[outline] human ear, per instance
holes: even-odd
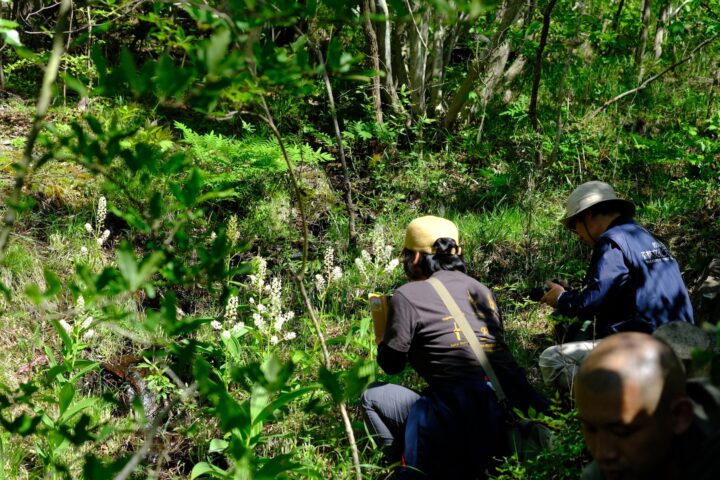
[[[420,262],[421,258],[421,253],[417,251],[415,251],[412,260],[412,264],[413,266],[417,266]]]
[[[692,401],[687,397],[681,397],[673,402],[671,409],[671,413],[673,421],[672,427],[674,435],[680,435],[686,432],[690,427],[694,418],[694,413]]]

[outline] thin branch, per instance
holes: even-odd
[[[56,80],[61,58],[65,50],[65,44],[62,33],[64,31],[72,3],[72,0],[62,0],[58,16],[51,55],[46,67],[38,100],[34,120],[27,138],[23,156],[17,167],[14,184],[0,231],[0,261],[4,258],[5,252],[8,245],[8,236],[13,229],[17,218],[19,204],[21,200],[25,180],[32,167],[33,161],[32,153],[38,136],[43,126],[53,95],[52,87]]]
[[[409,2],[409,0],[405,0],[405,5],[410,15],[417,34],[419,39],[426,51],[428,50],[428,47],[426,43],[423,39],[423,36],[415,19],[413,10]]]
[[[313,42],[311,46],[314,50],[322,68],[323,79],[330,105],[330,111],[333,123],[334,130],[343,172],[345,195],[345,201],[348,212],[348,216],[349,244],[353,246],[356,240],[355,217],[354,206],[352,199],[352,191],[348,168],[341,133],[337,116],[337,112],[332,87],[330,82],[326,64],[321,51]]]
[[[604,103],[603,105],[594,111],[584,119],[582,123],[592,119],[611,105],[627,96],[638,92],[644,89],[653,82],[678,66],[690,60],[699,50],[720,37],[720,34],[719,34],[705,40],[698,45],[686,56],[666,68],[657,74],[652,76],[645,80],[637,87],[622,93]]]

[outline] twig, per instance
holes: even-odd
[[[303,279],[307,262],[308,246],[308,230],[303,201],[303,196],[298,184],[291,162],[280,133],[275,123],[266,101],[263,96],[262,106],[265,113],[264,120],[268,124],[279,143],[281,151],[287,165],[294,191],[296,195],[303,231],[303,254],[301,266],[298,271],[293,272],[294,279],[299,288],[305,307],[312,322],[323,353],[324,366],[330,371],[331,365],[331,360],[319,320],[306,292]],[[359,459],[359,454],[347,409],[344,402],[339,402],[339,408],[351,449],[357,480],[362,480],[362,476]]]
[[[323,79],[330,105],[330,111],[333,123],[335,135],[343,172],[345,195],[345,201],[348,212],[348,239],[351,246],[355,244],[356,240],[355,217],[354,206],[352,198],[352,192],[347,163],[335,105],[333,92],[324,58],[319,48],[312,43],[311,44],[322,67]]]
[[[7,204],[7,209],[0,232],[0,261],[4,258],[9,234],[14,227],[18,212],[18,208],[26,178],[33,164],[33,151],[35,143],[42,127],[44,119],[47,114],[52,97],[52,86],[56,80],[61,57],[65,50],[65,44],[62,33],[72,4],[72,0],[62,0],[60,7],[54,36],[52,52],[46,67],[38,100],[34,120],[28,135],[21,163],[17,164],[14,186]]]
[[[423,38],[422,33],[421,33],[418,25],[415,19],[413,10],[409,2],[409,0],[405,0],[405,5],[408,10],[410,15],[417,34],[419,39],[426,51],[428,50],[428,47],[426,43]]]
[[[705,40],[698,45],[686,56],[666,68],[657,74],[650,77],[645,80],[637,87],[622,93],[604,103],[604,104],[585,118],[581,124],[590,120],[606,109],[606,108],[627,96],[638,92],[644,89],[653,82],[661,77],[668,72],[674,69],[681,64],[685,63],[693,57],[695,53],[707,45],[720,37],[720,34],[719,34]]]

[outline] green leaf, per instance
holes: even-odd
[[[130,291],[137,291],[158,269],[164,258],[164,254],[159,251],[155,251],[138,264],[136,259],[129,246],[125,245],[117,254],[118,267],[124,279],[127,281]]]
[[[321,366],[319,373],[319,381],[330,395],[335,403],[340,403],[343,399],[343,389],[341,384],[338,379],[338,374],[332,372],[323,366]]]
[[[208,73],[213,73],[216,69],[227,53],[231,38],[230,31],[226,29],[222,29],[214,34],[207,45],[205,52],[205,63]]]
[[[88,92],[87,88],[81,81],[76,78],[64,73],[63,72],[60,76],[66,85],[72,90],[78,93],[82,97],[88,97]]]
[[[14,47],[18,47],[22,46],[20,39],[19,34],[17,30],[0,30],[0,34],[4,39],[6,43]]]
[[[314,391],[318,390],[318,386],[316,385],[304,387],[287,393],[281,394],[274,400],[262,409],[253,419],[253,424],[260,424],[266,420],[273,412],[281,408],[296,399]]]
[[[229,444],[230,443],[226,441],[221,439],[212,439],[210,443],[210,447],[209,448],[208,453],[220,453],[226,450]]]
[[[226,472],[219,468],[206,462],[200,462],[194,466],[191,472],[190,480],[193,480],[201,476],[206,475],[211,475],[217,478],[219,477],[222,478],[226,476]]]
[[[57,319],[50,319],[50,321],[53,326],[63,342],[68,350],[72,349],[73,345],[73,341],[68,334],[65,329],[59,322]]]
[[[65,412],[74,397],[75,393],[75,389],[72,383],[68,381],[61,389],[59,395],[59,410],[61,415]]]
[[[58,420],[58,423],[62,424],[66,423],[76,415],[86,409],[92,406],[97,402],[97,398],[86,398],[72,405],[62,414]]]
[[[269,460],[265,464],[255,476],[255,480],[272,479],[276,478],[278,474],[286,471],[295,469],[301,466],[300,464],[292,462],[292,454],[285,454],[283,455],[279,455]]]

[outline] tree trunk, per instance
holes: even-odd
[[[378,43],[379,48],[385,73],[385,91],[388,98],[388,102],[396,113],[401,113],[402,109],[396,89],[396,78],[393,73],[394,69],[392,51],[392,39],[393,32],[391,27],[389,11],[386,0],[377,0],[377,5],[384,18],[378,29],[378,35],[380,39]]]
[[[444,44],[447,38],[448,30],[443,24],[444,18],[438,19],[439,24],[433,33],[431,48],[429,77],[427,83],[428,83],[430,103],[429,108],[433,117],[439,116],[443,109],[442,101],[443,93],[444,71]]]
[[[425,100],[426,87],[425,83],[427,59],[427,44],[429,32],[429,11],[421,12],[419,16],[419,23],[416,17],[415,12],[417,8],[410,10],[412,7],[407,0],[406,5],[410,11],[412,21],[412,25],[408,25],[407,30],[407,35],[409,46],[408,69],[408,75],[411,99],[413,100],[413,110],[418,115],[426,115],[426,98]]]
[[[651,0],[643,0],[641,15],[642,27],[640,34],[637,48],[635,54],[635,62],[638,74],[638,81],[639,83],[644,75],[644,70],[643,61],[645,53],[649,32],[649,28],[651,17]]]
[[[550,158],[550,162],[554,162],[557,158],[563,130],[563,104],[566,100],[565,80],[570,67],[576,46],[580,43],[579,38],[581,19],[583,15],[583,4],[578,2],[578,11],[575,23],[575,31],[566,55],[558,86],[556,126],[556,134],[552,152]],[[569,110],[569,97],[567,100]]]
[[[496,85],[502,77],[504,71],[509,57],[510,49],[509,39],[497,48],[493,57],[490,62],[490,64],[483,82],[484,86],[481,98],[482,115],[476,139],[477,143],[480,143],[482,132],[484,126],[485,114],[488,103]]]
[[[373,103],[375,114],[375,119],[378,124],[383,124],[383,117],[381,97],[380,68],[379,51],[377,37],[370,18],[372,12],[369,0],[364,0],[363,5],[364,20],[363,25],[367,42],[369,49],[369,54],[371,66],[374,71],[372,79],[372,91]]]
[[[532,90],[528,112],[532,127],[537,132],[539,129],[539,124],[537,116],[537,99],[541,77],[542,59],[545,46],[546,47],[552,11],[556,4],[557,0],[550,0],[543,12],[543,23],[539,45],[536,55],[534,66]]]
[[[489,59],[491,59],[503,40],[507,31],[514,22],[523,4],[523,0],[504,0],[503,4],[498,13],[497,20],[497,29],[481,57],[474,59],[471,65],[467,76],[452,98],[449,109],[444,121],[444,127],[449,128],[453,126],[457,119],[460,112],[466,104],[470,91],[474,88],[475,84],[487,68]]]
[[[618,8],[615,14],[613,21],[612,28],[614,32],[618,32],[619,24],[622,12],[624,6],[625,0],[620,0],[618,6]]]
[[[673,8],[672,3],[668,0],[662,5],[657,23],[656,32],[654,42],[654,55],[655,59],[659,59],[662,55],[663,45],[667,36],[667,28]]]

